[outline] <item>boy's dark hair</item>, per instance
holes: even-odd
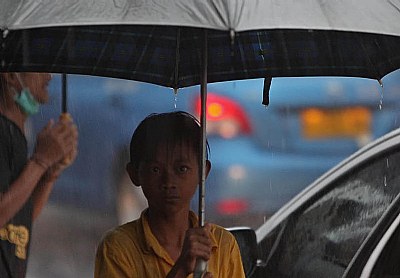
[[[136,168],[146,158],[154,157],[158,147],[161,143],[172,148],[178,144],[187,144],[193,148],[199,159],[202,150],[201,137],[201,128],[198,120],[192,115],[183,111],[175,111],[177,112],[157,113],[149,114],[138,126],[132,136],[130,146],[130,161]],[[206,145],[207,147],[206,154],[208,158],[209,147],[207,142]]]

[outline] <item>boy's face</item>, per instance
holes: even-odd
[[[149,207],[152,211],[157,211],[161,213],[171,213],[176,212],[182,209],[189,209],[190,202],[194,194],[199,183],[199,167],[198,158],[193,149],[186,144],[177,144],[172,150],[167,148],[166,145],[160,144],[154,157],[141,163],[136,173],[135,184],[140,185],[148,201]]]

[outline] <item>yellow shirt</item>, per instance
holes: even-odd
[[[113,278],[136,277],[165,277],[171,269],[175,262],[171,258],[164,248],[160,245],[150,229],[145,211],[144,211],[139,219],[122,225],[107,233],[98,247],[95,262],[95,278]],[[213,245],[211,257],[208,263],[207,270],[212,273],[215,278],[236,278],[245,277],[239,250],[237,243],[233,235],[222,227],[212,224],[211,227],[211,238]],[[198,221],[195,213],[190,212],[190,222],[195,226]]]

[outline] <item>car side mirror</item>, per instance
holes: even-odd
[[[257,265],[257,243],[255,231],[253,229],[246,227],[234,227],[226,229],[234,235],[238,244],[240,251],[243,265],[246,277],[250,277],[255,272]]]

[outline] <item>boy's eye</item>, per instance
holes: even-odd
[[[152,165],[148,165],[148,167],[146,167],[146,171],[149,173],[158,173],[160,172],[160,168],[157,166]]]
[[[186,166],[180,166],[179,168],[179,172],[183,173],[188,171],[190,169]]]
[[[160,171],[159,167],[151,167],[151,172],[155,173],[159,173]]]

